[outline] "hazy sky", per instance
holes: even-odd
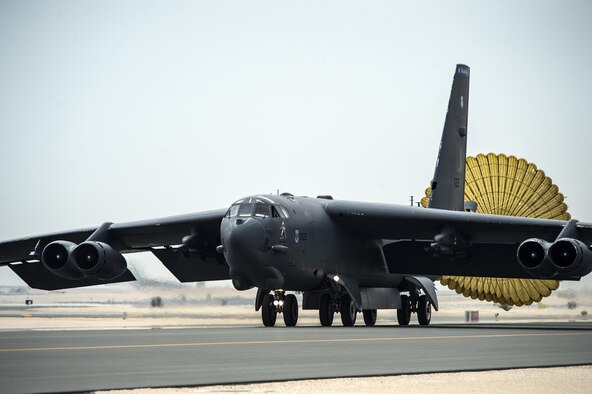
[[[250,1],[1,1],[0,6],[0,240],[47,232],[226,207],[241,196],[280,190],[302,195],[332,194],[335,198],[407,204],[409,195],[421,197],[432,176],[455,64],[464,63],[471,67],[468,154],[495,152],[521,156],[543,168],[565,195],[573,217],[592,222],[590,166],[592,107],[592,2],[588,1],[356,1]],[[12,272],[2,267],[0,284],[12,282]]]

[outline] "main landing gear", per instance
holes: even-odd
[[[319,305],[319,319],[322,326],[328,327],[333,324],[334,316],[336,312],[340,313],[342,325],[347,327],[352,326],[355,324],[358,312],[357,308],[350,295],[346,293],[339,295],[329,293],[321,294]],[[367,326],[372,326],[376,323],[377,313],[376,309],[363,310],[364,321]]]
[[[291,294],[286,295],[283,291],[274,291],[273,294],[268,293],[263,296],[261,307],[262,319],[264,326],[271,327],[275,325],[277,318],[277,314],[279,313],[283,314],[284,324],[289,327],[296,326],[298,318],[298,303],[295,295]]]
[[[416,291],[412,291],[409,296],[405,295],[401,295],[401,301],[402,307],[397,310],[397,318],[399,325],[405,326],[409,324],[412,313],[417,313],[419,324],[425,326],[429,325],[431,318],[431,304],[426,295],[421,295]]]
[[[278,313],[283,315],[284,324],[288,327],[297,326],[299,305],[295,295],[291,294],[285,294],[284,290],[269,291],[260,290],[257,297],[256,309],[260,304],[262,321],[265,327],[273,327],[276,323]],[[335,314],[339,312],[342,325],[346,327],[355,326],[357,315],[360,311],[348,292],[336,290],[330,291],[326,290],[317,297],[318,302],[319,318],[321,326],[328,327],[333,325]],[[401,295],[401,306],[397,311],[397,322],[403,326],[409,325],[412,313],[416,313],[420,325],[425,326],[429,325],[431,320],[431,303],[426,295],[422,295],[417,289],[409,290],[409,295]],[[364,325],[369,326],[375,326],[377,319],[377,309],[365,309],[362,310]],[[309,302],[307,309],[312,309]],[[306,293],[305,295],[305,307],[306,305]]]

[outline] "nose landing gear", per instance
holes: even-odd
[[[261,306],[262,319],[264,326],[271,327],[275,325],[278,313],[282,313],[285,325],[289,327],[296,326],[298,318],[298,303],[295,295],[291,294],[286,295],[284,291],[279,291],[279,290],[272,293],[268,293],[263,296],[263,300]]]

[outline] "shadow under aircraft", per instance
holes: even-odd
[[[427,208],[335,200],[331,196],[301,197],[286,193],[279,195],[254,195],[239,199],[228,208],[178,216],[124,223],[106,223],[94,228],[53,233],[0,243],[0,265],[8,266],[32,288],[52,290],[136,280],[127,267],[124,253],[152,252],[180,282],[231,279],[236,290],[258,289],[255,304],[265,326],[274,326],[279,313],[288,327],[297,325],[299,306],[294,291],[303,293],[301,309],[318,310],[321,326],[332,326],[335,313],[339,313],[344,326],[353,326],[360,311],[367,326],[375,325],[378,309],[397,309],[398,324],[408,325],[413,312],[422,326],[430,324],[432,308],[439,309],[434,281],[442,275],[511,278],[578,280],[592,271],[592,223],[491,215],[475,213],[475,202],[464,202],[470,68],[460,64],[455,67],[452,87]]]

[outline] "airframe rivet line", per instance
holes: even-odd
[[[170,344],[154,344],[120,345],[84,346],[61,347],[31,348],[0,349],[0,353],[19,352],[52,351],[75,350],[123,349],[144,348],[190,347],[211,346],[248,345],[300,344],[303,343],[333,343],[356,342],[374,342],[381,341],[385,342],[394,341],[425,340],[452,339],[486,339],[516,337],[541,337],[587,335],[592,334],[592,332],[560,333],[506,334],[480,335],[436,336],[394,337],[372,338],[319,339],[285,340],[259,341],[238,341],[216,342],[206,342]]]

